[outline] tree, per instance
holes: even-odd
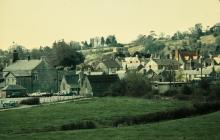
[[[78,64],[82,63],[84,60],[84,56],[80,53],[75,50],[77,49],[75,49],[69,45],[64,41],[59,41],[61,42],[54,43],[52,47],[52,49],[53,49],[51,54],[52,56],[52,62],[54,66],[70,66],[74,67]]]
[[[144,96],[148,97],[151,96],[151,86],[148,80],[142,74],[138,74],[134,72],[130,72],[132,73],[128,73],[125,78],[118,83],[117,83],[113,85],[112,84],[112,88],[110,88],[110,94],[114,96],[128,96],[139,97]]]
[[[101,45],[104,46],[105,45],[105,41],[104,37],[101,37]]]
[[[69,46],[75,49],[78,50],[82,49],[81,48],[81,47],[80,43],[75,41],[71,41],[69,45],[71,45]]]
[[[109,35],[106,39],[106,44],[110,46],[112,46],[117,45],[117,41],[115,36],[113,35]]]

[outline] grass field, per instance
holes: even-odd
[[[109,97],[105,98],[94,98],[90,100],[81,101],[50,105],[44,105],[36,107],[23,109],[19,110],[12,110],[0,112],[0,134],[4,134],[8,135],[21,133],[25,133],[36,132],[43,129],[44,130],[51,129],[51,127],[57,128],[62,125],[77,121],[89,120],[101,122],[104,125],[111,121],[115,118],[128,115],[136,115],[145,113],[150,112],[154,112],[159,111],[176,108],[191,105],[187,102],[185,102],[170,100],[151,100],[134,98],[120,97],[114,98]]]
[[[220,140],[220,134],[219,132],[220,128],[220,112],[216,112],[214,113],[195,117],[169,121],[149,124],[132,126],[128,127],[114,128],[96,129],[90,130],[66,131],[52,132],[40,133],[24,134],[12,135],[0,134],[0,138],[5,140],[9,139],[24,140],[24,139],[33,140],[41,139],[48,140],[59,140],[63,139],[68,140],[122,140]]]

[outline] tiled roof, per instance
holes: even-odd
[[[2,90],[4,91],[17,90],[25,90],[25,88],[19,85],[9,85],[5,86]]]
[[[116,61],[112,60],[105,60],[104,59],[103,64],[107,66],[105,67],[112,68],[120,68],[120,66]]]
[[[119,79],[118,75],[88,75],[87,77],[92,87],[94,93],[96,94],[100,94],[106,91],[107,90],[108,90],[111,85],[112,84],[118,81],[119,81]]]
[[[167,59],[154,59],[155,62],[159,65],[179,65],[179,62],[175,60]]]
[[[40,64],[41,60],[19,60],[14,63],[5,68],[3,71],[21,71],[28,70],[26,71],[31,70],[32,70]]]

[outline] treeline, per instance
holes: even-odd
[[[57,42],[55,41],[51,47],[48,46],[36,48],[30,50],[21,45],[19,45],[15,44],[11,46],[9,50],[6,51],[0,50],[0,55],[2,56],[0,59],[0,67],[1,69],[5,67],[8,64],[10,64],[13,56],[13,52],[15,49],[18,53],[19,57],[19,59],[23,60],[28,58],[29,57],[32,59],[39,59],[43,56],[46,56],[47,59],[50,64],[55,67],[60,67],[58,66],[64,67],[68,66],[69,67],[75,68],[76,65],[84,62],[84,57],[81,52],[77,52],[77,50],[72,43],[67,43],[63,40]]]
[[[141,74],[140,74],[133,72],[129,72],[125,77],[125,78],[116,83],[114,83],[104,95],[105,96],[123,96],[138,97],[142,97],[150,99],[151,98],[159,98],[168,97],[177,99],[182,100],[190,100],[194,102],[209,101],[220,101],[220,93],[219,95],[220,87],[220,82],[216,82],[205,80],[204,79],[196,83],[191,83],[183,86],[183,87],[176,89],[177,88],[172,88],[163,94],[159,94],[157,90],[153,90],[150,81],[146,77]]]
[[[179,48],[186,50],[197,51],[199,50],[202,54],[207,56],[209,52],[216,52],[216,51],[220,52],[220,27],[216,28],[214,27],[216,26],[208,27],[210,26],[205,27],[200,23],[198,23],[193,26],[195,27],[190,27],[188,31],[182,31],[184,32],[178,31],[176,32],[172,35],[165,35],[165,33],[160,33],[159,35],[154,31],[150,31],[148,35],[139,35],[136,40],[132,41],[133,45],[141,45],[145,48],[143,52],[148,53],[155,54],[159,54],[163,57],[167,57],[164,55],[162,55],[168,53],[163,49],[167,46],[169,51],[169,46],[164,45],[167,41],[174,42],[180,40],[182,40],[182,44],[177,46]],[[216,39],[216,43],[212,44],[202,44],[200,38],[201,37],[206,35],[212,35],[217,38]]]

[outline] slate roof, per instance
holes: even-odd
[[[106,91],[110,88],[111,84],[115,83],[115,82],[119,81],[119,79],[118,75],[88,75],[87,77],[89,81],[93,91],[94,96],[95,95],[99,95]]]
[[[32,70],[40,64],[41,60],[37,60],[37,59],[35,60],[18,60],[14,63],[5,68],[3,71],[23,71],[28,70],[26,71],[31,70]]]
[[[2,90],[2,91],[6,91],[17,90],[25,90],[25,88],[19,85],[9,85],[5,86]]]
[[[107,67],[110,68],[120,68],[121,67],[116,61],[112,60],[105,60],[101,62]]]
[[[77,86],[78,84],[79,79],[79,75],[75,75],[69,74],[68,75],[64,75],[64,77],[67,83],[68,84],[73,87],[73,86]]]
[[[154,59],[155,62],[159,65],[179,65],[179,62],[175,60],[167,59]]]
[[[35,59],[33,60],[18,60],[14,63],[10,65],[3,70],[3,72],[11,72],[13,75],[18,76],[31,76],[31,70],[32,70],[38,66],[41,62],[42,60]],[[4,78],[5,76],[6,75],[8,74],[4,74]]]

